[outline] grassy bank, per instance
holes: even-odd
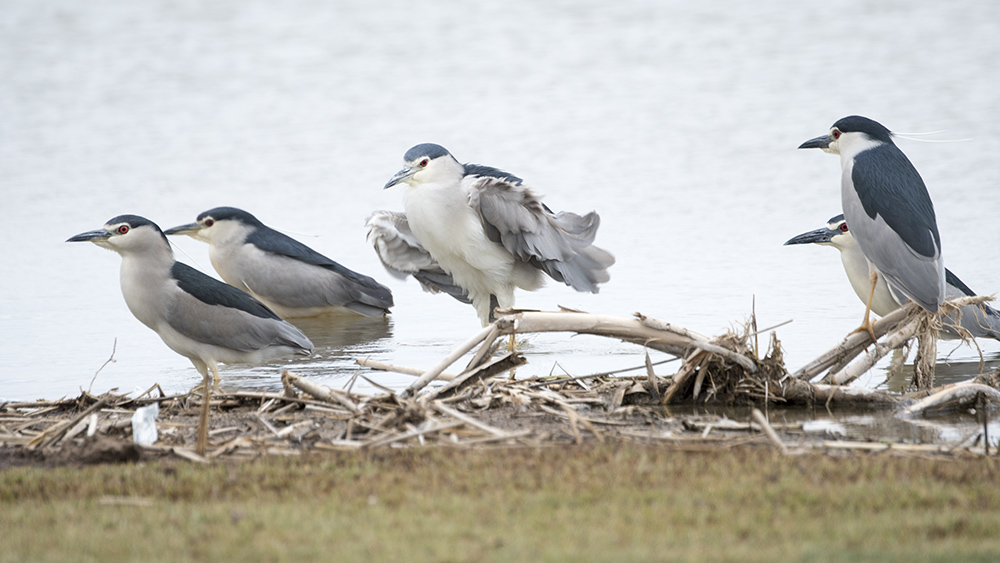
[[[0,560],[15,561],[220,559],[225,560],[410,560],[449,561],[618,560],[770,560],[841,561],[870,560],[995,561],[1000,554],[1000,492],[997,459],[926,459],[867,454],[782,456],[762,447],[686,451],[670,447],[622,444],[605,446],[533,449],[459,450],[435,448],[390,450],[367,455],[351,453],[206,466],[173,461],[81,467],[11,468],[0,472],[0,525],[4,537]]]

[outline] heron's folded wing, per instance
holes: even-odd
[[[286,346],[304,351],[312,350],[312,343],[300,330],[279,318],[274,312],[245,292],[214,279],[180,262],[174,264],[171,274],[183,291],[171,304],[167,312],[167,321],[174,330],[197,341],[230,349],[249,352],[272,346]]]
[[[968,305],[962,308],[959,319],[955,319],[955,315],[949,315],[942,321],[946,329],[950,325],[955,325],[956,321],[975,338],[986,337],[1000,340],[1000,312],[984,303],[979,305]],[[947,299],[976,296],[976,293],[954,274],[946,268]]]
[[[308,264],[322,267],[344,278],[344,282],[358,286],[357,291],[373,298],[369,304],[382,307],[392,307],[392,299],[390,291],[372,278],[354,271],[323,255],[302,243],[280,232],[262,225],[247,237],[246,242],[265,252],[283,256]]]
[[[582,216],[569,212],[554,213],[543,204],[539,196],[529,188],[521,184],[490,176],[467,176],[463,182],[470,206],[479,212],[485,229],[490,239],[501,244],[517,258],[542,270],[554,279],[581,291],[597,293],[599,284],[610,280],[607,270],[614,262],[614,257],[606,251],[592,245],[600,222],[599,216],[594,211]]]

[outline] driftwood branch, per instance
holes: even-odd
[[[494,342],[500,334],[500,330],[498,325],[494,323],[489,333],[487,334],[479,348],[470,361],[465,370],[467,372],[478,367],[486,361],[487,357],[491,350]]]
[[[894,344],[900,340],[904,342],[915,336],[924,338],[920,348],[925,351],[918,357],[924,358],[923,365],[917,366],[921,373],[920,385],[928,387],[932,384],[936,344],[933,340],[942,315],[946,318],[959,314],[961,308],[970,305],[978,305],[993,299],[989,296],[974,296],[954,299],[945,302],[936,317],[912,303],[885,316],[874,323],[873,330],[878,338],[894,331],[901,325],[907,330],[913,328],[914,332],[904,339],[901,334],[891,337]],[[851,333],[839,344],[793,373],[791,377],[810,380],[833,366],[837,366],[835,379],[844,382],[848,382],[858,375],[851,376],[862,364],[858,365],[849,372],[844,368],[872,342],[867,332]],[[962,336],[964,329],[957,325],[954,329]],[[913,321],[919,321],[916,327],[910,327]],[[901,343],[888,348],[886,352],[901,345]]]
[[[371,369],[408,375],[419,376],[423,375],[427,371],[414,368],[385,363],[365,358],[361,359],[355,359],[356,364],[360,366],[367,367]],[[446,373],[440,373],[437,378],[442,380],[449,381],[454,379],[457,375]]]
[[[813,378],[832,366],[839,363],[845,363],[860,353],[867,346],[871,344],[871,338],[866,331],[851,334],[836,346],[791,374],[793,378],[809,380]],[[908,307],[903,307],[885,316],[874,323],[873,329],[877,337],[881,337],[906,318]]]
[[[493,324],[483,328],[483,329],[471,338],[456,348],[436,365],[430,369],[426,371],[406,389],[399,393],[400,398],[405,399],[410,397],[434,380],[446,369],[450,366],[462,356],[468,352],[478,344],[487,338],[494,328]]]
[[[979,383],[966,382],[964,383],[947,386],[907,407],[902,411],[901,416],[913,416],[924,412],[930,409],[972,404],[977,400],[980,394],[995,404],[1000,402],[1000,391],[986,385]]]
[[[873,367],[883,357],[893,350],[901,346],[915,335],[921,324],[919,320],[915,319],[906,323],[901,327],[894,331],[885,339],[876,343],[869,352],[856,359],[834,374],[824,379],[824,382],[840,385],[846,385],[858,378]],[[867,332],[863,333],[867,336]]]
[[[514,368],[527,361],[521,356],[509,353],[490,362],[483,364],[460,375],[447,384],[421,396],[421,401],[428,401],[462,388],[474,380],[485,379]]]
[[[317,384],[286,369],[282,374],[282,381],[285,382],[322,401],[333,402],[339,403],[350,411],[356,413],[359,409],[357,405],[347,397],[345,392]]]
[[[696,340],[703,341],[704,337],[694,338],[690,334],[686,336],[676,329],[662,330],[648,326],[652,321],[648,319],[644,321],[638,318],[627,318],[576,312],[520,312],[498,319],[502,334],[549,332],[572,332],[616,338],[642,345],[677,356],[683,356]]]

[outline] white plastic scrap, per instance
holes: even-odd
[[[158,403],[152,403],[136,410],[131,420],[133,437],[134,444],[143,445],[152,445],[157,441],[158,437],[156,423],[156,419],[158,415]]]

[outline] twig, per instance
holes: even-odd
[[[489,433],[495,436],[503,438],[508,436],[508,433],[488,425],[447,406],[440,401],[434,401],[432,404],[435,410],[441,413],[464,422],[469,425]]]
[[[430,426],[424,429],[418,429],[405,433],[374,440],[369,442],[364,443],[363,448],[370,449],[409,439],[414,437],[423,436],[427,434],[457,427],[466,423],[462,421],[457,421]]]
[[[646,367],[643,365],[591,374],[582,376],[564,377],[544,381],[530,385],[529,388],[536,388],[545,386],[601,377],[643,369]],[[655,366],[680,360],[680,357],[674,357],[654,362],[650,365]]]
[[[768,421],[767,419],[759,409],[754,408],[752,412],[752,416],[757,423],[758,423],[765,434],[778,448],[783,454],[787,454],[788,452],[787,448]]]
[[[280,438],[283,437],[276,428],[266,419],[259,413],[255,413],[255,416],[262,425],[276,436]]]
[[[103,370],[105,366],[114,361],[114,356],[116,351],[117,339],[118,338],[114,338],[112,352],[110,356],[99,368],[95,373],[89,385],[86,393],[90,394],[91,389],[94,382],[99,373]]]

